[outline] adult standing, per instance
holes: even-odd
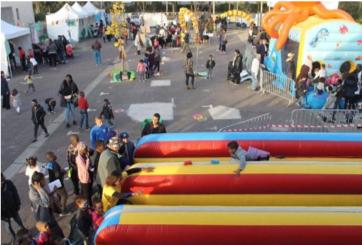
[[[185,52],[187,50],[188,53],[191,53],[191,50],[189,46],[190,40],[190,33],[189,35],[188,31],[185,30],[184,32],[185,34],[184,40],[184,44],[180,52],[181,53]]]
[[[60,88],[58,92],[58,96],[60,97],[60,106],[64,108],[65,108],[66,127],[68,128],[70,127],[69,120],[69,113],[71,113],[73,120],[73,125],[77,125],[76,120],[75,112],[75,108],[78,105],[74,103],[77,101],[77,95],[79,91],[77,85],[73,80],[71,75],[67,74],[65,79],[61,84]]]
[[[89,152],[88,151],[87,147],[83,142],[79,142],[77,145],[78,154],[76,158],[76,162],[78,169],[78,177],[81,184],[82,195],[86,197],[88,202],[88,206],[92,207],[92,202],[91,198],[92,194],[92,188],[90,176],[89,172],[92,167],[92,164]]]
[[[15,233],[12,228],[11,223],[11,217],[15,222],[17,224],[18,230],[24,228],[23,223],[20,217],[18,212],[20,209],[21,203],[17,189],[11,180],[7,180],[1,172],[1,220],[3,220],[5,224],[5,229],[10,236],[13,243],[15,239]]]
[[[227,42],[227,37],[226,28],[223,28],[222,31],[222,41],[221,50],[220,54],[225,54],[226,52],[226,45],[228,41]]]
[[[26,60],[26,56],[25,51],[21,48],[23,47],[18,47],[19,52],[19,56],[20,60],[23,70],[23,72],[26,72],[27,71]]]
[[[343,88],[345,100],[345,108],[343,109],[356,109],[355,104],[355,93],[358,89],[357,82],[358,81],[354,73],[349,73],[351,74],[346,75],[346,78],[343,84]]]
[[[117,156],[120,148],[119,142],[118,138],[115,137],[111,139],[107,145],[107,149],[105,150],[101,153],[98,165],[96,183],[97,181],[98,186],[104,187],[106,178],[112,171],[116,170],[121,171],[121,169],[119,161]]]
[[[95,150],[93,162],[94,166],[94,176],[96,180],[97,178],[97,173],[99,162],[100,156],[101,154],[106,148],[105,142],[101,140],[96,140],[95,145]],[[102,195],[102,185],[101,187],[98,183],[97,185],[99,190],[100,195]]]
[[[137,31],[135,36],[134,43],[137,49],[137,53],[135,54],[139,55],[141,54],[140,52],[142,44],[141,46],[142,39],[141,41],[141,38],[140,33],[141,32]]]
[[[29,197],[31,202],[31,206],[33,210],[35,219],[37,221],[46,221],[53,236],[59,236],[65,238],[62,230],[58,224],[54,217],[54,205],[53,201],[48,193],[44,188],[46,184],[45,177],[43,173],[35,172],[32,176],[32,185],[30,186]]]
[[[193,62],[192,57],[193,57],[191,52],[189,52],[188,54],[187,52],[186,58],[183,65],[184,71],[186,78],[186,88],[189,90],[191,87],[191,89],[195,89],[194,82]],[[190,88],[189,86],[189,79],[191,76],[191,86]]]
[[[97,39],[95,39],[95,40],[91,47],[93,51],[96,65],[99,66],[102,64],[101,54],[100,50],[101,51],[102,46],[100,42],[99,43]]]
[[[229,83],[240,84],[240,74],[242,70],[242,57],[239,50],[237,49],[236,49],[234,54],[235,54],[232,65],[234,70],[234,76],[231,82]]]
[[[2,104],[2,108],[4,108],[8,110],[10,109],[10,91],[7,80],[6,80],[4,71],[1,71],[1,96],[3,97]]]
[[[78,175],[78,170],[76,160],[77,154],[78,156],[78,151],[77,146],[79,142],[79,138],[78,135],[73,134],[71,135],[70,136],[70,144],[68,147],[66,155],[66,159],[68,163],[69,167],[70,174],[70,178],[74,187],[74,193],[76,196],[80,194],[79,182]]]
[[[49,135],[49,134],[45,125],[45,118],[46,112],[41,105],[40,106],[36,99],[33,99],[32,102],[32,118],[31,118],[34,124],[34,137],[32,141],[32,142],[36,142],[37,140],[37,135],[39,126],[44,130],[45,136],[43,137],[48,137]]]
[[[118,46],[119,54],[119,58],[121,62],[125,60],[126,58],[127,60],[127,56],[124,46],[124,39],[122,38],[118,40],[119,48]]]
[[[259,54],[258,53],[254,59],[253,58],[251,69],[252,82],[251,87],[251,88],[254,92],[257,88],[258,83],[260,74],[259,75],[260,67],[260,66],[265,67],[264,65],[260,64],[261,55]]]
[[[260,59],[261,64],[264,64],[264,57],[268,55],[268,49],[267,44],[268,40],[266,39],[262,39],[262,44],[258,45],[256,49],[257,53],[259,53],[261,56],[261,61]]]
[[[50,39],[49,40],[49,45],[47,47],[47,51],[49,59],[49,62],[50,66],[57,66],[57,62],[58,48],[56,44]]]
[[[12,42],[13,41],[9,41],[10,50],[11,50],[10,54],[8,55],[10,64],[12,70],[14,71],[16,70],[16,66],[15,51],[14,46]]]
[[[155,113],[153,117],[152,122],[147,123],[142,131],[141,136],[142,137],[146,135],[153,134],[162,133],[166,133],[166,129],[164,125],[161,123],[160,122],[160,115],[159,113]]]
[[[295,81],[296,77],[296,69],[294,61],[294,54],[292,53],[288,53],[288,58],[286,59],[287,67],[287,77],[292,80]]]
[[[57,47],[57,54],[59,58],[59,64],[65,64],[66,62],[65,58],[64,49],[63,43],[60,37],[59,35],[59,37],[60,39],[54,41],[54,42]]]

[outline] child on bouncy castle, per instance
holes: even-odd
[[[246,165],[246,161],[251,159],[253,156],[252,154],[246,151],[242,148],[240,147],[236,141],[232,141],[227,144],[228,150],[231,156],[231,162],[240,162],[238,169],[234,171],[235,173],[235,178],[238,178],[240,174],[240,172],[244,169]]]

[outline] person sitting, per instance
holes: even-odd
[[[250,159],[254,156],[252,154],[246,151],[242,148],[240,147],[236,141],[232,141],[228,143],[227,147],[232,159],[231,158],[231,162],[234,162],[239,161],[240,163],[238,168],[235,172],[235,176],[236,178],[239,177],[241,171],[245,168],[247,159],[248,160],[252,160]]]
[[[161,133],[166,133],[166,129],[164,125],[163,124],[159,122],[160,118],[160,114],[159,113],[155,113],[153,117],[152,122],[147,123],[143,129],[141,135],[141,137],[145,136],[145,135]]]

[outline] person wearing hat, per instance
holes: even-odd
[[[32,141],[32,142],[36,142],[37,140],[37,135],[39,126],[44,130],[45,136],[46,138],[47,136],[48,138],[49,134],[45,125],[44,126],[46,112],[45,111],[41,105],[39,105],[36,99],[33,99],[32,102],[32,120],[34,124],[34,137]]]
[[[130,166],[134,164],[134,158],[135,144],[131,141],[129,139],[129,135],[127,132],[123,132],[121,133],[120,134],[120,138],[124,147],[124,155],[128,162],[128,163]]]
[[[294,54],[292,53],[288,53],[288,58],[286,59],[287,65],[287,77],[293,80],[294,82],[296,78],[296,69],[294,61]]]
[[[121,170],[118,158],[118,152],[120,148],[118,137],[114,137],[110,139],[106,149],[101,153],[99,160],[97,171],[97,175],[96,180],[97,184],[103,187],[105,183],[106,178],[112,171],[117,170],[121,171]]]

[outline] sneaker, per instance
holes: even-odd
[[[58,216],[62,217],[67,216],[71,214],[69,211],[69,213],[65,212],[62,213]]]
[[[90,130],[90,128],[85,128],[86,131]]]
[[[191,87],[187,86],[187,90],[191,89],[189,88]]]
[[[77,125],[76,121],[74,119],[73,124],[73,125]]]
[[[68,122],[66,125],[67,128],[70,128],[70,126]]]
[[[197,88],[193,85],[191,85],[191,89],[195,89]]]
[[[32,141],[33,143],[37,141],[37,139],[35,137]]]
[[[49,133],[46,133],[44,137],[45,137],[45,138],[49,136]]]

